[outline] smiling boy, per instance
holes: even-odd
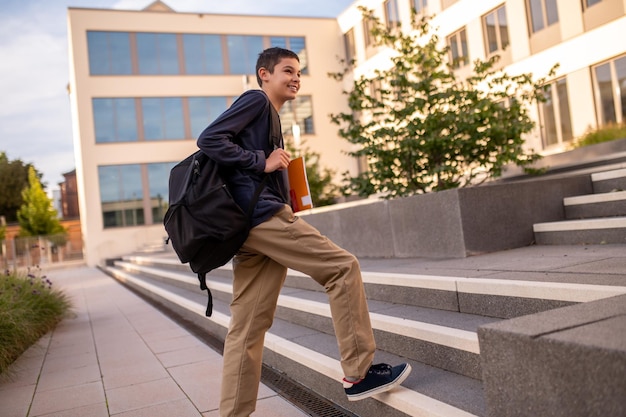
[[[222,167],[235,200],[245,212],[265,174],[269,177],[252,212],[252,228],[247,239],[233,260],[233,298],[230,306],[231,320],[224,347],[224,362],[220,408],[221,417],[248,417],[255,409],[261,373],[264,336],[272,324],[279,294],[289,268],[308,275],[325,288],[328,297],[344,375],[344,388],[349,400],[360,400],[395,387],[405,380],[411,369],[410,365],[402,364],[394,367],[384,364],[372,365],[376,347],[358,261],[353,255],[336,245],[303,220],[295,216],[289,204],[288,185],[283,174],[290,163],[290,154],[284,150],[282,137],[270,142],[270,119],[287,101],[295,99],[300,88],[301,74],[298,56],[294,52],[280,48],[268,48],[260,54],[256,66],[256,76],[261,90],[250,90],[241,95],[230,107],[202,132],[198,140],[199,148]]]

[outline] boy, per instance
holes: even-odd
[[[395,387],[405,380],[411,369],[407,363],[392,367],[386,364],[372,365],[376,348],[358,262],[353,255],[337,246],[303,220],[295,216],[289,204],[283,172],[289,165],[290,155],[283,149],[282,136],[277,144],[269,142],[271,112],[278,112],[286,101],[295,99],[300,87],[300,71],[299,58],[294,52],[280,48],[269,48],[260,54],[256,67],[257,81],[262,90],[251,90],[241,96],[201,134],[198,140],[199,148],[223,167],[233,196],[245,212],[264,174],[270,176],[252,213],[252,231],[233,261],[233,295],[230,324],[224,347],[224,365],[220,409],[221,417],[247,417],[254,411],[261,373],[264,338],[266,331],[271,327],[280,291],[289,268],[305,273],[324,287],[329,298],[333,323],[341,356],[345,392],[350,400],[360,400]]]

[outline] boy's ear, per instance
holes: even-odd
[[[269,70],[268,69],[264,67],[260,67],[258,71],[258,74],[261,80],[264,81],[268,81],[270,74]]]

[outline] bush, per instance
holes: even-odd
[[[62,292],[52,288],[52,282],[44,276],[32,274],[29,270],[28,274],[14,273],[7,271],[0,276],[0,374],[4,372],[18,357],[41,337],[54,328],[68,312],[70,308],[69,298]]]
[[[587,133],[576,141],[573,145],[574,148],[578,148],[591,145],[614,140],[626,138],[626,124],[622,124],[620,125],[610,125]]]

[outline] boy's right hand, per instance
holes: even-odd
[[[278,148],[273,151],[266,160],[266,163],[264,171],[265,173],[269,173],[273,172],[277,170],[281,170],[285,169],[289,166],[290,160],[290,154],[282,148]]]

